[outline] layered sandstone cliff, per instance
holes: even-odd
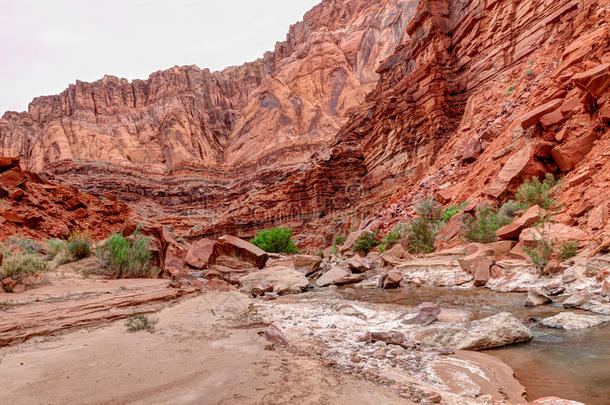
[[[94,192],[113,192],[127,200],[149,200],[158,208],[167,208],[169,212],[194,209],[197,204],[220,205],[233,193],[241,193],[282,177],[284,173],[307,161],[311,154],[326,146],[378,80],[377,66],[403,41],[405,27],[415,10],[416,2],[391,0],[384,1],[362,0],[343,1],[325,0],[305,15],[303,21],[291,27],[285,42],[277,43],[275,51],[252,63],[215,73],[191,65],[153,73],[148,80],[129,81],[109,76],[93,83],[78,82],[59,95],[35,98],[27,113],[6,113],[0,123],[0,152],[5,155],[19,155],[29,170],[41,172]]]
[[[285,42],[254,63],[213,73],[194,67],[175,68],[132,83],[109,77],[95,83],[77,83],[60,95],[35,99],[26,113],[7,113],[0,122],[0,152],[20,154],[29,168],[98,193],[113,192],[147,216],[162,216],[190,238],[227,232],[247,236],[259,228],[282,224],[295,227],[302,243],[324,245],[342,228],[387,228],[410,215],[410,204],[420,197],[434,195],[444,202],[500,200],[510,197],[522,179],[550,172],[564,177],[562,221],[602,232],[606,224],[609,143],[606,132],[608,119],[609,5],[608,0],[521,0],[327,1],[307,13],[303,22],[292,27]],[[590,225],[593,207],[603,220]]]

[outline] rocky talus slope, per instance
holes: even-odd
[[[510,196],[525,178],[548,173],[566,177],[559,199],[564,203],[560,221],[589,229],[593,239],[601,239],[606,225],[609,141],[607,135],[610,105],[606,103],[610,83],[609,2],[604,0],[499,0],[347,1],[325,0],[291,28],[286,40],[256,62],[214,73],[191,66],[153,73],[147,81],[128,82],[110,76],[92,84],[79,82],[60,95],[34,99],[27,113],[6,113],[0,123],[0,153],[20,155],[28,168],[97,193],[113,192],[144,215],[160,217],[190,239],[227,233],[248,237],[258,228],[281,224],[294,227],[301,245],[327,246],[332,235],[350,228],[387,228],[411,215],[410,203],[423,196],[436,195],[443,203],[486,200],[501,201]]]

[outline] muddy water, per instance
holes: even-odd
[[[501,312],[511,312],[531,328],[534,338],[531,342],[487,351],[487,353],[499,357],[514,369],[516,377],[527,389],[529,400],[547,396],[557,396],[582,402],[591,405],[610,405],[610,325],[575,331],[567,331],[539,327],[534,319],[553,315],[564,310],[559,306],[546,306],[535,308],[524,308],[525,294],[502,294],[483,289],[458,289],[423,287],[412,287],[399,290],[358,290],[347,288],[339,290],[345,298],[402,307],[412,307],[424,302],[433,302],[442,307],[464,310],[470,313],[472,319],[482,318]]]

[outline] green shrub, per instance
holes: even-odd
[[[257,246],[263,250],[270,253],[286,253],[290,254],[299,253],[298,249],[291,237],[293,231],[289,228],[282,227],[279,227],[268,230],[259,230],[256,237],[251,240],[251,243]]]
[[[555,179],[552,174],[547,174],[542,182],[536,177],[526,181],[519,187],[515,196],[516,200],[529,207],[537,205],[546,210],[557,208],[555,200],[552,198],[555,194],[553,188],[561,182]]]
[[[91,243],[91,239],[90,235],[88,231],[82,231],[78,230],[70,234],[67,241],[67,248],[71,255],[76,259],[82,259],[89,256],[92,252]]]
[[[511,223],[512,223],[512,218],[498,212],[488,203],[477,208],[476,215],[465,215],[462,221],[462,235],[468,242],[489,243],[496,241],[497,237],[495,232],[502,227]]]
[[[507,89],[506,94],[505,92],[505,97],[510,97],[515,89],[516,87],[516,85],[515,84],[511,84]]]
[[[154,332],[155,327],[159,320],[155,318],[151,318],[144,314],[134,314],[128,318],[125,324],[129,332],[135,332],[145,330],[151,333]]]
[[[35,253],[19,251],[19,252],[13,253],[4,258],[2,266],[0,268],[0,278],[12,277],[18,279],[28,275],[32,275],[37,274],[47,269],[47,263],[43,261],[41,256]]]
[[[97,251],[97,255],[104,263],[106,271],[104,274],[113,278],[145,278],[155,276],[156,272],[152,263],[152,253],[149,248],[149,240],[135,232],[132,241],[126,239],[121,235],[115,234],[108,238],[106,242]]]
[[[347,236],[345,235],[339,235],[335,237],[334,241],[334,245],[338,246],[344,244],[347,239]]]
[[[330,255],[333,255],[337,253],[337,245],[333,245],[332,249],[331,247]]]
[[[558,255],[560,259],[565,260],[569,259],[577,255],[578,253],[578,246],[579,242],[577,241],[564,242],[560,245],[560,250]]]
[[[459,205],[453,205],[446,208],[443,212],[441,219],[444,223],[447,223],[452,217],[456,215],[464,209],[468,203],[466,202],[463,203]]]
[[[325,255],[324,257],[324,252],[322,250],[318,250],[316,253],[316,255],[323,259],[324,259]]]
[[[394,245],[397,241],[401,239],[402,237],[401,233],[394,229],[385,235],[382,241],[381,246],[381,247],[384,251]]]
[[[365,230],[355,242],[353,246],[353,251],[361,253],[365,255],[369,253],[373,249],[381,243],[377,240],[378,232],[379,231],[369,232]]]
[[[534,72],[532,70],[528,69],[526,72],[526,75],[529,77],[534,76]]]

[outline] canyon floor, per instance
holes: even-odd
[[[505,311],[492,316],[493,296],[509,295],[468,286],[459,291],[440,286],[444,282],[461,276],[441,267],[451,266],[456,257],[437,255],[408,261],[394,268],[412,277],[405,288],[391,291],[375,288],[379,274],[371,270],[367,279],[348,287],[317,288],[302,293],[278,296],[271,293],[255,299],[243,292],[211,290],[211,284],[203,288],[187,284],[155,279],[109,280],[91,274],[100,263],[94,257],[61,266],[45,274],[44,281],[20,294],[0,294],[0,377],[3,382],[0,403],[25,404],[277,404],[281,403],[328,404],[396,404],[415,403],[473,404],[526,403],[525,390],[510,367],[495,356],[474,350],[531,339],[527,328]],[[436,301],[441,309],[431,324],[406,325],[401,321],[419,301]],[[158,320],[154,331],[128,332],[124,319],[138,312]],[[518,318],[565,313],[562,308],[541,307],[519,311]],[[455,296],[471,304],[462,308],[451,305],[444,296]],[[271,260],[270,268],[277,272],[278,261],[285,263],[292,258],[284,256]],[[526,283],[513,276],[510,290],[519,290]],[[412,281],[426,272],[429,276],[419,288]],[[588,313],[583,317],[603,323],[609,319]],[[265,281],[264,269],[250,273]],[[428,295],[432,289],[442,289],[444,295]],[[511,299],[522,307],[523,294]],[[398,306],[397,297],[413,301]],[[232,290],[231,286],[219,284],[220,289]],[[384,302],[366,296],[384,297]]]
[[[286,351],[266,351],[267,340],[257,334],[256,328],[240,328],[239,318],[248,310],[249,299],[237,293],[215,292],[188,299],[164,309],[157,314],[159,322],[154,333],[143,331],[128,334],[122,321],[36,339],[16,346],[2,349],[0,368],[3,389],[0,393],[0,402],[18,404],[65,404],[76,403],[133,404],[146,403],[169,404],[230,404],[315,403],[392,404],[406,402],[393,389],[341,373],[324,366],[320,361]]]

